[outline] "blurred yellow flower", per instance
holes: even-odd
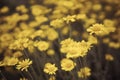
[[[52,56],[53,54],[54,56],[55,52],[53,49],[49,49],[47,52],[47,54]]]
[[[55,28],[59,28],[63,27],[64,23],[65,22],[61,19],[56,19],[52,21],[51,20],[50,25],[53,26]]]
[[[44,67],[44,72],[51,75],[56,74],[56,71],[59,69],[54,65],[56,64],[46,63]]]
[[[6,6],[5,6],[0,9],[0,13],[7,13],[9,10],[10,9]]]
[[[36,16],[35,19],[39,24],[39,25],[43,23],[48,21],[48,18],[44,16]]]
[[[78,70],[78,77],[83,78],[89,77],[91,74],[91,69],[88,67],[83,67],[85,68],[81,68],[79,72]]]
[[[26,5],[21,5],[16,7],[16,11],[20,11],[22,13],[27,13],[28,11],[28,9],[24,6]]]
[[[118,42],[110,42],[108,43],[109,47],[117,49],[120,48],[120,43]]]
[[[68,15],[67,17],[63,17],[63,20],[67,22],[65,23],[75,22],[76,20],[76,15]]]
[[[22,52],[18,51],[16,52],[14,52],[13,57],[18,58],[22,56],[23,55]]]
[[[13,57],[9,59],[7,63],[8,66],[15,66],[18,62],[19,61],[18,58],[15,58]]]
[[[37,41],[39,42],[35,42],[34,45],[36,47],[41,51],[44,51],[48,49],[49,47],[49,43],[45,41]]]
[[[114,59],[114,57],[110,54],[106,54],[105,57],[106,60],[109,61],[113,61]]]
[[[57,39],[58,37],[58,32],[52,28],[49,28],[46,32],[48,40],[53,41]]]

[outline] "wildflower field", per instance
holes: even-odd
[[[120,0],[0,0],[0,80],[120,80]]]

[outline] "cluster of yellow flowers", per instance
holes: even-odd
[[[68,76],[72,76],[73,80],[80,78],[86,78],[92,75],[92,68],[87,65],[87,61],[90,65],[92,63],[87,56],[92,56],[95,60],[97,65],[97,60],[101,62],[102,58],[108,61],[112,61],[116,58],[109,54],[105,54],[110,53],[109,49],[120,49],[120,28],[119,21],[118,17],[120,16],[120,10],[110,4],[113,4],[119,6],[120,3],[119,0],[96,0],[98,1],[92,0],[39,0],[31,0],[27,3],[31,3],[28,5],[23,4],[16,6],[13,12],[10,12],[11,8],[7,6],[3,6],[0,10],[0,56],[3,55],[2,59],[0,58],[0,67],[5,67],[5,70],[8,67],[13,70],[17,70],[21,73],[22,72],[26,72],[19,75],[21,76],[20,80],[29,80],[29,76],[31,80],[57,80],[57,77],[61,76],[65,78],[64,80],[68,80]],[[106,51],[106,53],[102,53],[102,49]],[[26,75],[29,71],[34,71]],[[113,16],[111,19],[111,14]],[[105,50],[103,46],[104,46],[105,44]],[[79,67],[81,69],[78,71]],[[113,13],[113,9],[115,9],[114,11]],[[96,70],[99,71],[101,70]]]
[[[88,50],[90,50],[91,44],[92,43],[86,42],[83,40],[81,42],[77,42],[69,38],[64,40],[61,42],[61,49],[60,49],[62,53],[66,53],[66,57],[68,58],[72,58],[83,57],[86,55],[87,55]]]

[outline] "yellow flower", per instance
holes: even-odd
[[[28,71],[28,67],[32,64],[32,61],[28,59],[24,59],[26,60],[19,61],[17,67],[16,65],[16,69],[23,71],[26,70],[24,71]]]
[[[64,21],[66,21],[66,23],[75,22],[76,20],[76,15],[71,15],[73,16],[68,15],[68,16],[63,18]]]
[[[66,39],[62,41],[61,40],[61,44],[60,42],[61,46],[60,50],[62,53],[66,53],[66,57],[69,58],[76,58],[82,56],[80,57],[85,57],[83,56],[87,55],[88,50],[91,48],[91,43],[90,42],[86,42],[83,40],[80,42],[73,41],[73,40],[69,38],[67,39]]]
[[[63,6],[69,9],[73,7],[74,7],[74,2],[71,0],[70,1],[64,0],[60,0],[59,2],[58,0],[58,5]]]
[[[85,20],[87,18],[86,14],[78,14],[76,17],[76,19]]]
[[[62,70],[66,71],[70,71],[73,70],[76,65],[77,64],[70,59],[65,58],[61,60],[61,66]]]
[[[67,39],[66,39],[62,41],[61,40],[61,44],[60,42],[61,46],[60,50],[62,53],[66,53],[68,50],[67,49],[70,43],[71,44],[75,42],[71,39],[69,38]]]
[[[46,32],[48,40],[53,41],[57,39],[58,37],[58,32],[52,28],[49,28]]]
[[[34,16],[37,16],[45,14],[50,12],[52,10],[45,7],[46,6],[38,5],[34,5],[32,6],[31,7],[31,11]]]
[[[46,63],[44,68],[44,72],[51,75],[56,74],[55,72],[59,69],[54,65],[56,64]]]
[[[9,59],[7,63],[8,66],[13,66],[17,64],[18,62],[18,58],[15,58],[13,57]]]
[[[114,57],[110,54],[106,54],[105,57],[105,59],[109,61],[113,61],[114,59]]]
[[[29,45],[29,39],[27,38],[21,38],[17,40],[16,40],[12,43],[10,44],[9,48],[12,49],[16,50],[16,49],[20,50],[24,50],[23,49],[28,47]]]
[[[65,22],[61,19],[58,19],[51,21],[50,24],[52,26],[55,28],[59,28],[63,27],[64,23]]]
[[[48,18],[44,16],[36,16],[35,19],[39,24],[41,24],[48,21]]]
[[[104,43],[108,44],[110,41],[110,39],[108,38],[104,38],[103,40],[103,44]]]
[[[49,43],[45,41],[38,41],[40,42],[35,42],[35,44],[34,44],[40,51],[44,51],[48,49],[49,47]]]
[[[88,67],[83,67],[85,68],[81,68],[79,72],[78,70],[78,77],[83,78],[89,77],[91,74],[91,69]]]
[[[35,5],[31,6],[31,11],[34,16],[38,16],[42,14],[42,10],[39,5]]]
[[[20,20],[23,21],[25,21],[29,19],[29,15],[28,14],[24,14],[20,16]]]
[[[96,11],[98,11],[102,9],[102,8],[101,4],[94,4],[93,6],[93,10]]]
[[[69,44],[69,46],[65,48],[64,46],[63,49],[66,49],[66,54],[67,52],[66,57],[69,58],[76,58],[80,56],[81,56],[81,48],[79,47],[79,43],[75,41],[73,43]]]
[[[23,55],[22,52],[18,51],[14,53],[13,56],[13,57],[18,58],[22,56]]]
[[[120,48],[120,43],[118,42],[109,42],[108,46],[109,44],[109,48],[110,47],[117,49]]]
[[[87,29],[87,32],[90,32],[90,34],[95,34],[99,36],[99,35],[103,35],[107,33],[107,30],[103,24],[99,24],[97,23]]]
[[[53,49],[49,49],[47,52],[47,54],[52,56],[53,54],[54,56],[55,52]]]
[[[88,50],[92,49],[91,48],[91,43],[87,42],[86,43],[83,39],[80,43],[79,41],[80,53],[81,51],[80,56],[83,57],[86,55],[87,55]]]
[[[17,6],[16,9],[18,11],[22,12],[23,13],[27,13],[28,11],[28,9],[24,6],[26,5],[19,5],[21,6]]]
[[[66,25],[65,28],[64,26],[61,32],[63,35],[67,35],[69,31],[69,29]]]
[[[6,6],[4,6],[4,7],[0,9],[0,13],[5,13],[9,11],[9,8]]]
[[[68,51],[66,55],[67,58],[76,58],[80,56],[81,52],[79,47],[77,46],[72,46],[74,47],[70,46],[72,47],[68,47]]]
[[[39,22],[35,21],[30,21],[28,25],[33,28],[34,27],[38,26],[39,24]]]
[[[36,37],[40,36],[40,38],[42,34],[44,34],[43,30],[38,30],[34,32],[30,37],[33,39]]]

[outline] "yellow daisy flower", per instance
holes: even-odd
[[[32,61],[28,59],[26,59],[21,61],[20,61],[16,67],[16,69],[23,71],[23,70],[28,71],[28,67],[32,64]]]
[[[54,65],[56,64],[46,63],[44,68],[44,72],[51,75],[53,74],[57,74],[55,72],[59,69]]]
[[[87,32],[90,32],[90,34],[102,35],[107,33],[107,30],[103,24],[99,24],[97,23],[87,29]]]
[[[73,70],[76,65],[77,64],[70,59],[65,58],[61,60],[61,64],[62,70],[66,71],[70,71]]]

